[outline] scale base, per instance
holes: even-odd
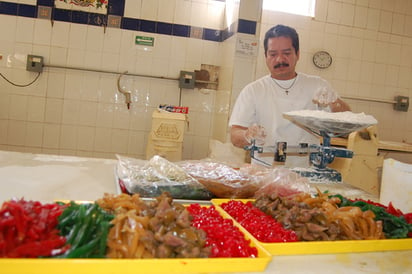
[[[292,168],[291,170],[299,174],[300,176],[308,178],[310,182],[320,183],[328,181],[331,182],[342,182],[342,178],[341,173],[333,169],[329,168],[320,168],[313,167],[309,168]]]

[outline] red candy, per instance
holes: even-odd
[[[296,234],[293,230],[288,230],[283,228],[282,224],[278,222],[272,217],[264,213],[254,206],[250,201],[243,203],[242,201],[230,200],[229,202],[221,204],[221,207],[248,231],[257,239],[262,242],[268,243],[275,242],[295,242],[299,240]]]
[[[211,246],[211,253],[210,257],[257,257],[257,248],[250,246],[250,240],[246,240],[243,233],[239,229],[239,228],[233,225],[233,221],[230,219],[224,219],[216,209],[214,206],[206,207],[202,207],[198,204],[191,204],[187,208],[193,217],[192,226],[205,231],[207,235],[206,246]]]

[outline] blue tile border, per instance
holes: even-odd
[[[0,1],[0,14],[10,15],[34,18],[38,17],[38,10],[39,6],[51,7],[52,12],[51,19],[57,21],[107,27],[108,16],[113,15],[117,16],[121,19],[120,28],[127,30],[138,31],[183,37],[191,37],[192,26],[177,24],[130,18],[124,17],[125,0],[109,0],[108,15],[79,11],[59,9],[54,7],[54,0],[37,0],[37,5],[32,5],[13,3]],[[192,37],[195,38],[217,42],[222,42],[234,35],[236,32],[255,35],[257,23],[258,22],[240,19],[226,29],[222,30],[194,27],[194,29],[200,34]]]

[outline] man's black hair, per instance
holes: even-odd
[[[268,46],[268,41],[270,38],[283,37],[287,37],[291,39],[292,41],[292,45],[295,49],[295,53],[297,54],[299,50],[299,38],[298,34],[294,28],[287,26],[279,24],[278,24],[267,31],[265,35],[264,41],[264,45],[265,55],[267,54]]]

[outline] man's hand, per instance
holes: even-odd
[[[337,94],[334,90],[323,88],[317,91],[312,99],[313,102],[318,105],[322,107],[326,107],[333,103],[335,103],[339,98]]]
[[[245,132],[244,136],[246,141],[250,144],[252,140],[255,140],[256,141],[256,145],[262,146],[265,142],[266,134],[264,127],[256,124],[254,124],[248,128]]]

